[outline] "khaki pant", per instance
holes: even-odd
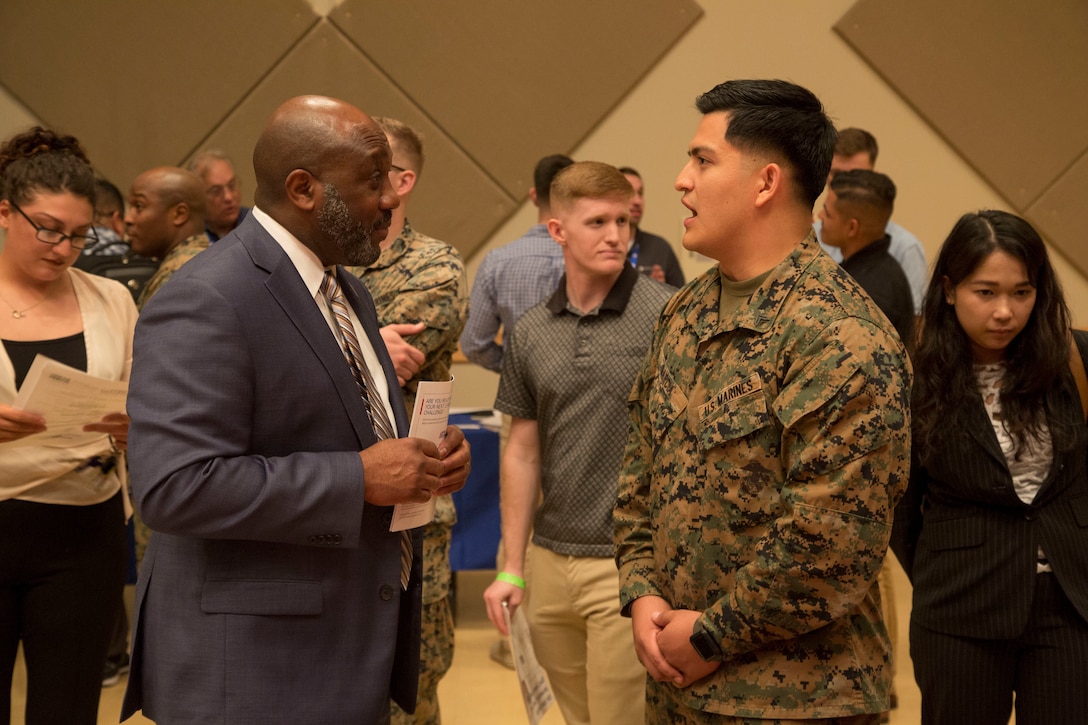
[[[635,653],[630,619],[620,616],[618,573],[612,558],[563,556],[538,546],[533,548],[526,613],[537,658],[546,671],[557,702],[568,725],[635,725],[643,722],[646,674]]]

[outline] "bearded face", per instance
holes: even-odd
[[[332,240],[343,256],[347,264],[355,266],[368,266],[377,260],[381,250],[378,241],[373,240],[375,229],[383,229],[388,226],[391,216],[389,211],[383,212],[380,222],[368,228],[354,218],[335,185],[326,183],[323,204],[317,216],[319,229],[328,239]]]

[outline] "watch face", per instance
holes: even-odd
[[[719,649],[710,634],[702,630],[693,634],[689,640],[696,651],[704,661],[711,661],[718,655]]]

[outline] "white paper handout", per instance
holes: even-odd
[[[45,419],[47,430],[12,442],[7,445],[36,444],[59,445],[77,445],[103,437],[102,433],[82,431],[84,425],[98,422],[108,413],[124,412],[128,386],[126,382],[105,380],[88,374],[39,354],[35,358],[13,402],[12,407],[36,413]]]
[[[412,416],[409,437],[426,439],[438,446],[448,425],[449,413],[453,381],[452,377],[449,381],[439,382],[422,381],[418,384],[414,410],[410,412]],[[424,525],[433,520],[435,512],[435,499],[433,495],[427,502],[399,504],[395,505],[390,531],[400,531]]]
[[[535,656],[528,623],[521,608],[516,609],[512,616],[504,601],[503,606],[503,616],[507,629],[510,633],[510,644],[516,672],[527,713],[531,725],[537,725],[555,701],[545,673]]]

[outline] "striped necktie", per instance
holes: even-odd
[[[361,351],[354,327],[349,316],[347,305],[333,270],[327,270],[319,290],[326,300],[336,321],[337,336],[347,363],[353,375],[378,440],[397,438],[394,430]],[[401,586],[406,590],[410,574],[413,554],[411,534],[406,530],[401,532]]]

